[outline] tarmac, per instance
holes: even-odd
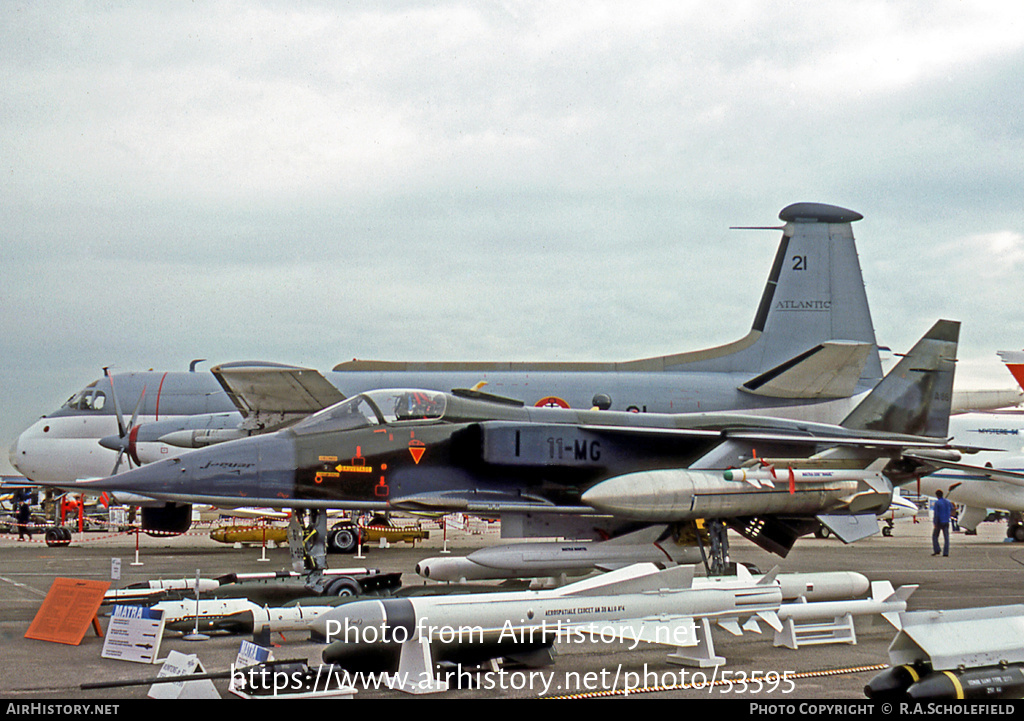
[[[68,547],[47,547],[38,533],[32,542],[19,542],[16,536],[0,536],[0,640],[3,646],[0,698],[12,701],[94,701],[147,698],[150,684],[85,690],[82,684],[150,679],[158,674],[159,666],[102,658],[103,639],[91,628],[78,646],[25,638],[25,634],[57,577],[111,582],[111,588],[151,579],[214,577],[227,573],[289,570],[288,548],[233,547],[213,542],[201,527],[188,534],[164,539],[132,534],[77,533]],[[464,676],[464,687],[420,698],[693,698],[774,703],[799,699],[865,700],[864,685],[889,663],[888,648],[897,631],[882,619],[856,619],[856,644],[809,645],[795,650],[773,646],[771,629],[736,637],[713,626],[715,650],[728,661],[718,669],[682,667],[666,663],[667,647],[595,640],[558,645],[555,665],[540,669],[508,668],[490,675]],[[931,556],[930,522],[897,521],[892,537],[877,535],[848,546],[835,539],[801,538],[786,559],[779,559],[730,532],[731,560],[754,564],[764,572],[777,565],[782,572],[858,571],[872,580],[889,580],[895,588],[905,584],[920,585],[907,604],[910,611],[1024,604],[1024,545],[1006,542],[1004,522],[982,523],[976,536],[954,533],[950,558]],[[450,531],[446,540],[434,522],[429,541],[364,549],[362,558],[330,554],[331,567],[365,566],[403,573],[403,586],[427,584],[412,571],[417,561],[446,551],[462,556],[477,548],[502,542],[496,525],[475,520],[465,531]],[[207,672],[229,671],[245,636],[213,635],[206,641],[188,641],[175,632],[165,632],[159,657],[173,651],[196,655]],[[316,667],[323,648],[300,633],[275,634],[273,652],[277,659],[303,659]],[[370,685],[356,686],[356,698],[409,698],[404,692]],[[226,678],[212,682],[222,698],[233,698]],[[111,581],[112,559],[120,559],[121,580]],[[99,624],[104,631],[109,621],[103,606]]]

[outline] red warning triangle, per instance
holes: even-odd
[[[415,463],[418,465],[425,452],[426,448],[425,444],[421,441],[411,440],[408,449]]]

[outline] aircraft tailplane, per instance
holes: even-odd
[[[960,325],[957,321],[939,320],[840,424],[847,428],[943,438],[948,435],[949,417],[952,405],[952,390]]]

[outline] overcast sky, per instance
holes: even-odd
[[[958,389],[1014,386],[994,351],[1024,347],[1020,308],[1024,271],[1024,4],[1016,2],[599,2],[25,2],[0,2],[0,388],[0,441],[5,451],[20,431],[101,373],[101,368],[185,370],[190,360],[272,360],[326,369],[352,357],[398,360],[619,360],[696,349],[737,339],[748,331],[778,240],[776,231],[729,231],[729,225],[778,225],[778,210],[795,201],[820,201],[852,208],[866,217],[854,227],[878,341],[904,352],[939,316],[962,321]]]

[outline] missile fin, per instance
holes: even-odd
[[[783,625],[776,612],[774,611],[759,611],[756,615],[764,621],[777,632],[781,632],[783,629]]]
[[[759,634],[763,632],[757,621],[757,616],[752,616],[743,624],[742,629],[748,631]]]
[[[883,602],[891,600],[896,600],[894,590],[892,584],[886,580],[880,581],[871,581],[871,599],[878,602]]]
[[[778,574],[780,571],[780,566],[774,566],[768,573],[764,574],[757,584],[762,586],[767,585],[773,585],[776,583]]]
[[[660,588],[689,588],[692,584],[693,566],[678,566],[661,571],[651,562],[631,565],[593,578],[584,579],[558,589],[558,596],[575,596],[608,595],[612,593],[632,593],[656,590]]]
[[[884,619],[898,631],[902,631],[902,624],[900,618],[900,613],[896,612],[887,612],[880,614]]]
[[[717,620],[717,625],[735,636],[743,636],[742,630],[736,618],[723,618]]]

